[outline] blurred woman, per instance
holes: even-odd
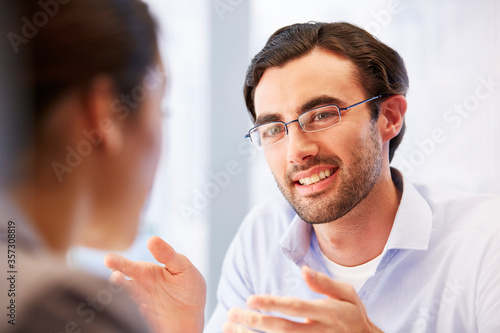
[[[2,196],[0,217],[2,254],[12,254],[10,261],[1,260],[2,270],[10,280],[2,277],[2,309],[7,307],[7,320],[0,321],[0,332],[146,332],[150,329],[140,315],[136,304],[131,302],[122,291],[127,281],[115,275],[120,287],[66,268],[64,264],[66,251],[75,244],[110,250],[122,250],[130,246],[135,236],[142,207],[151,188],[160,153],[161,131],[160,104],[165,90],[166,80],[156,41],[156,26],[145,4],[138,0],[26,0],[19,3],[13,2],[19,11],[8,16],[17,18],[8,29],[7,48],[17,56],[28,60],[21,77],[25,105],[6,112],[22,114],[23,125],[16,129],[21,143],[10,155],[9,168],[3,168]],[[155,316],[154,304],[149,304],[145,293],[133,289],[133,296],[155,331],[202,331],[205,299],[205,284],[203,278],[190,262],[157,237],[147,244],[157,259],[167,265],[158,271],[166,277],[177,275],[170,285],[157,292],[164,296],[162,316]],[[116,263],[121,258],[113,255],[108,261]]]

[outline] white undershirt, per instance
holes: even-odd
[[[375,274],[376,269],[382,258],[382,254],[368,262],[358,266],[348,267],[340,265],[330,260],[326,257],[322,251],[320,250],[324,264],[334,280],[350,283],[355,289],[357,293],[366,281]]]

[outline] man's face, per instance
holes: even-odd
[[[377,123],[372,121],[368,104],[362,104],[342,113],[341,123],[328,129],[317,132],[302,132],[297,122],[289,125],[289,135],[286,140],[264,148],[267,161],[282,193],[304,221],[311,223],[324,223],[333,221],[345,215],[366,197],[377,182],[383,165],[382,150],[382,141],[377,128]],[[302,113],[312,108],[328,104],[335,104],[341,107],[346,107],[374,96],[365,96],[364,91],[355,78],[355,68],[351,62],[330,52],[317,50],[310,54],[288,63],[284,67],[267,69],[255,90],[256,124],[279,120],[286,122],[294,120]]]

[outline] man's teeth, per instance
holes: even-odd
[[[302,185],[310,185],[318,182],[325,179],[326,178],[330,177],[333,172],[328,169],[323,171],[322,171],[318,174],[314,174],[309,177],[299,179],[299,183]]]

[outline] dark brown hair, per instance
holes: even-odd
[[[26,51],[32,53],[32,83],[34,98],[34,109],[37,116],[60,95],[70,89],[88,84],[92,78],[100,74],[105,74],[113,78],[120,93],[129,93],[132,88],[140,84],[149,66],[155,65],[158,58],[158,51],[156,37],[156,24],[150,14],[146,4],[139,0],[75,0],[53,1],[52,14],[41,7],[40,1],[30,0],[23,0],[23,14],[28,20],[35,19],[37,14],[46,12],[47,22],[44,26],[39,27],[38,32],[26,45]],[[23,45],[19,45],[20,52],[24,52]]]
[[[67,92],[77,90],[84,94],[91,83],[96,77],[102,74],[109,76],[114,82],[117,94],[130,94],[132,89],[142,84],[149,66],[156,66],[158,61],[157,26],[145,3],[140,0],[0,0],[2,4],[2,19],[0,27],[4,33],[2,48],[2,65],[7,64],[1,68],[3,92],[0,96],[3,104],[2,115],[7,114],[7,122],[3,124],[1,136],[0,151],[4,162],[0,170],[0,185],[13,183],[17,179],[23,179],[31,170],[33,165],[26,163],[24,152],[40,143],[38,129],[46,116],[50,113],[51,105]]]
[[[333,52],[353,62],[357,71],[356,78],[366,94],[366,98],[382,95],[385,97],[371,102],[372,119],[377,120],[380,110],[380,103],[389,96],[395,94],[406,95],[409,85],[409,81],[403,60],[397,52],[381,42],[364,30],[349,23],[313,23],[295,24],[279,29],[269,38],[264,48],[253,58],[247,72],[244,88],[244,95],[247,108],[253,120],[256,118],[254,100],[255,89],[265,71],[270,68],[283,66],[290,61],[307,55],[317,48]],[[405,129],[404,123],[400,133],[390,141],[389,160],[392,160],[395,151],[401,142]]]

